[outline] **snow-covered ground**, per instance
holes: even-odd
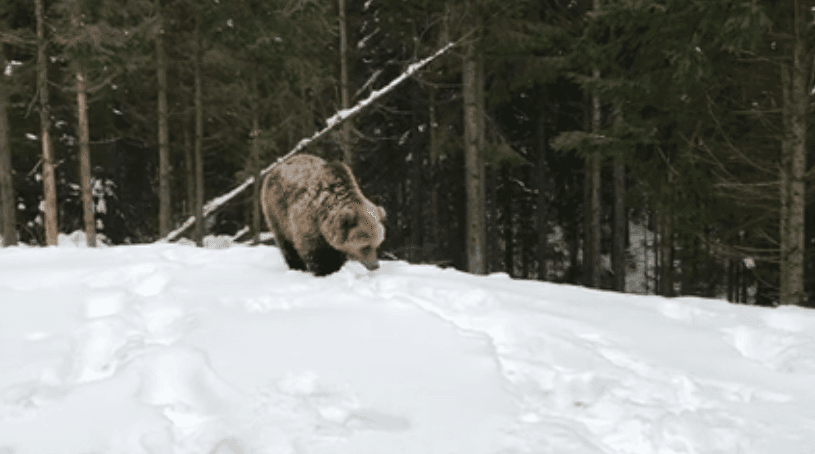
[[[61,247],[0,249],[0,454],[404,454],[753,453],[780,454],[815,453],[815,313],[801,308],[772,309],[731,305],[722,301],[632,296],[536,282],[512,280],[503,275],[481,276],[391,261],[372,274],[354,262],[326,279],[288,270],[275,247],[229,247],[229,241],[213,239],[206,248],[169,244],[86,249],[67,239]]]

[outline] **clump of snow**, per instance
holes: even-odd
[[[170,243],[89,249],[77,237],[58,248],[0,248],[0,454],[80,453],[175,454],[413,453],[524,454],[650,453],[805,454],[815,445],[815,313],[795,307],[768,309],[693,298],[670,299],[616,294],[560,285],[514,280],[503,274],[475,276],[448,269],[386,261],[374,274],[352,261],[336,274],[323,278],[288,270],[276,247],[235,247],[230,237],[209,237],[206,249]]]

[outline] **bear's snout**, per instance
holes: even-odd
[[[362,260],[361,262],[368,270],[372,271],[377,270],[380,266],[377,259],[375,257],[374,259],[368,260]]]

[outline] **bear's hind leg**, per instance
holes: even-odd
[[[307,271],[307,267],[306,264],[297,252],[292,242],[285,240],[279,242],[279,247],[284,258],[290,269],[296,270]]]
[[[308,268],[316,276],[324,276],[332,274],[340,270],[347,260],[345,254],[326,245],[327,246],[315,249],[309,256],[305,257],[305,261]]]

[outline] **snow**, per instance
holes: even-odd
[[[325,279],[287,269],[276,247],[235,245],[228,237],[208,238],[205,248],[171,244],[85,248],[75,234],[62,239],[59,247],[37,248],[23,246],[0,249],[0,453],[7,454],[284,454],[465,453],[469,454],[698,453],[811,454],[815,436],[815,313],[796,307],[767,308],[733,305],[716,300],[625,295],[541,282],[513,280],[502,274],[479,276],[428,266],[386,261],[372,274],[354,261]]]

